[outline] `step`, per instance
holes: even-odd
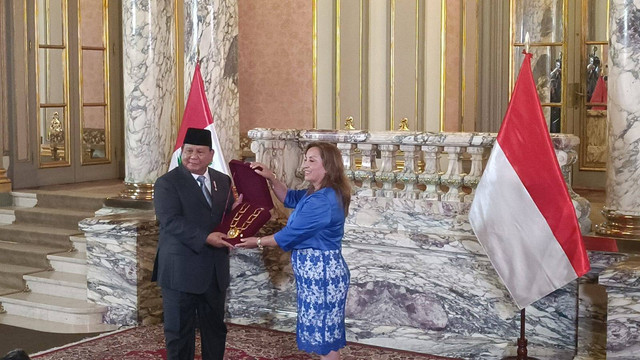
[[[37,199],[36,193],[30,192],[22,192],[12,191],[11,194],[13,198],[13,205],[17,207],[32,207],[36,205],[38,200]]]
[[[82,211],[67,209],[60,209],[46,208],[38,206],[31,208],[20,208],[15,210],[16,223],[21,224],[34,224],[44,226],[77,230],[79,222],[84,219],[94,217],[94,212],[88,211]]]
[[[74,235],[70,236],[70,241],[72,242],[73,248],[78,251],[77,252],[86,254],[86,238],[84,234],[77,234],[79,235]]]
[[[39,191],[37,195],[37,202],[39,207],[47,208],[66,209],[74,209],[76,210],[94,212],[103,207],[105,196],[99,195],[85,194],[81,196],[69,193],[65,194],[60,192]]]
[[[24,282],[23,277],[24,275],[42,271],[47,269],[26,266],[0,263],[0,287],[6,287],[11,288],[24,289]]]
[[[23,276],[29,289],[32,293],[45,294],[62,297],[83,300],[87,300],[87,280],[86,275],[75,274],[58,271],[43,271]]]
[[[0,296],[0,301],[7,314],[20,316],[42,320],[78,325],[101,324],[103,313],[107,311],[107,307],[94,304],[86,301],[30,292],[22,292],[20,293]]]
[[[119,327],[116,325],[98,323],[100,324],[75,325],[61,322],[48,321],[36,319],[10,314],[0,314],[0,324],[8,325],[43,332],[65,334],[83,334],[115,331]]]
[[[43,268],[48,268],[50,265],[47,259],[47,255],[61,252],[66,250],[64,248],[29,244],[4,241],[0,240],[0,263],[15,264]]]
[[[20,243],[35,244],[39,245],[57,247],[71,249],[71,243],[68,237],[81,233],[80,230],[64,229],[60,229],[49,227],[38,226],[31,224],[15,224],[0,226],[0,240],[10,241]]]
[[[71,251],[73,252],[68,252],[52,254],[48,255],[47,258],[52,268],[57,271],[70,273],[77,274],[86,275],[87,273],[86,253],[77,251]]]
[[[5,295],[11,294],[14,293],[21,292],[25,289],[20,289],[4,287],[0,286],[0,296]],[[0,305],[1,307],[1,303]]]
[[[0,207],[0,225],[5,225],[13,223],[15,220],[15,211],[16,207],[12,206],[6,206],[4,207]]]

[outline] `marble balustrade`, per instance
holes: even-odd
[[[256,160],[265,164],[275,172],[278,177],[292,187],[302,187],[300,168],[305,145],[314,141],[330,142],[336,144],[341,151],[347,175],[353,182],[355,193],[362,196],[408,199],[439,200],[448,205],[462,209],[468,208],[496,137],[496,133],[420,133],[404,131],[369,132],[358,130],[282,130],[258,128],[249,131],[248,136],[252,139],[251,150],[256,154]],[[578,137],[568,134],[551,134],[557,157],[575,207],[582,232],[587,233],[592,228],[589,217],[590,207],[588,201],[575,193],[571,187],[571,169],[577,158]]]

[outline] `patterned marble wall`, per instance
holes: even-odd
[[[312,79],[312,11],[311,2],[294,0],[266,1],[239,0],[239,57],[238,68],[241,75],[239,79],[240,97],[240,133],[246,135],[248,130],[257,127],[290,128],[313,128],[312,102],[313,98]]]

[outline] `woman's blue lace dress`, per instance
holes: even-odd
[[[345,308],[350,276],[347,265],[342,256],[341,243],[344,232],[344,212],[339,198],[333,188],[323,188],[309,195],[306,190],[288,190],[284,205],[295,209],[288,219],[287,226],[274,235],[279,246],[286,251],[292,250],[291,258],[297,289],[297,341],[299,349],[311,353],[326,355],[331,351],[338,350],[346,345],[345,328]]]

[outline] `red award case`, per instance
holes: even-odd
[[[266,179],[259,175],[254,170],[250,168],[250,164],[236,160],[230,160],[229,166],[238,195],[243,194],[243,202],[230,212],[225,214],[221,223],[215,230],[227,234],[227,242],[233,245],[240,243],[239,239],[254,236],[258,231],[271,217],[270,210],[274,207]]]

